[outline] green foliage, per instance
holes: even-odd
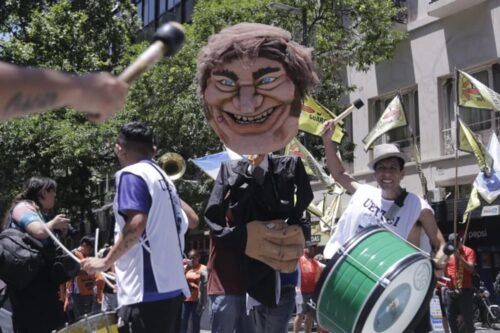
[[[22,183],[32,175],[42,175],[54,178],[59,184],[58,204],[69,212],[75,220],[91,218],[90,209],[95,208],[94,201],[101,202],[104,194],[99,192],[99,184],[106,174],[116,170],[116,163],[111,149],[116,137],[117,123],[112,121],[105,124],[95,125],[88,122],[83,115],[72,110],[63,109],[58,111],[13,120],[0,125],[0,151],[3,157],[0,161],[0,178],[2,182],[2,190],[0,196],[0,209],[3,214],[9,206],[14,194],[20,191]],[[0,26],[1,32],[8,33],[8,38],[1,41],[0,58],[17,64],[61,69],[70,72],[107,71],[124,66],[125,51],[129,49],[139,25],[135,20],[135,7],[128,1],[96,0],[64,1],[12,1],[0,7],[0,15],[7,18],[4,25]]]
[[[395,45],[404,36],[393,28],[392,18],[398,13],[391,0],[285,0],[281,2],[297,8],[306,8],[307,21],[303,23],[300,11],[285,12],[269,8],[270,0],[197,0],[192,23],[186,27],[186,44],[176,57],[164,59],[132,85],[125,110],[105,124],[94,125],[87,122],[81,114],[66,109],[0,124],[0,178],[2,185],[0,204],[3,213],[25,179],[36,174],[51,176],[59,183],[59,204],[80,218],[89,218],[89,210],[103,202],[102,181],[118,169],[112,150],[119,125],[131,120],[142,120],[153,126],[157,135],[159,155],[172,150],[187,159],[220,151],[223,146],[205,121],[195,79],[197,54],[210,35],[219,31],[224,27],[241,22],[257,22],[278,25],[290,31],[298,42],[302,41],[303,25],[307,25],[308,45],[313,47],[321,82],[313,94],[320,102],[333,110],[340,109],[337,100],[355,87],[347,87],[343,78],[346,65],[362,69],[391,57]],[[0,39],[0,59],[17,64],[55,68],[77,73],[102,70],[119,73],[149,44],[133,42],[138,29],[134,7],[129,0],[47,0],[21,1],[7,0],[0,4],[0,31],[6,38]],[[200,215],[211,188],[211,182],[189,162],[186,174],[177,184],[181,197],[193,205]],[[312,151],[317,155],[323,154],[319,139],[311,137]]]

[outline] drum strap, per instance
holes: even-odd
[[[384,215],[385,218],[389,220],[393,220],[395,217],[397,213],[403,206],[408,193],[406,189],[402,188],[401,194],[398,196],[389,209]]]

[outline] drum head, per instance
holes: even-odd
[[[343,250],[337,252],[323,272],[316,289],[314,298],[318,324],[333,332],[368,333],[390,332],[399,333],[404,331],[419,313],[422,305],[430,299],[435,281],[432,261],[424,254],[386,229],[378,227],[370,227],[355,236],[346,243]]]
[[[375,298],[375,303],[371,306],[367,304],[364,309],[366,320],[360,319],[357,326],[362,333],[399,332],[404,332],[410,323],[418,313],[421,306],[424,302],[428,302],[432,294],[433,286],[435,281],[431,261],[426,258],[422,258],[410,264],[406,264],[404,270],[397,272],[396,276],[391,278],[391,283],[385,288],[380,285],[381,290],[375,290],[367,303],[372,303]],[[359,317],[364,317],[363,314]]]

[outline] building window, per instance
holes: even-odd
[[[163,14],[166,10],[167,6],[167,1],[169,0],[160,0],[159,7],[159,15]]]
[[[419,141],[419,119],[418,96],[418,91],[416,87],[409,89],[401,92],[401,101],[404,108],[407,121],[411,129],[406,126],[391,130],[376,140],[374,144],[389,143],[397,144],[404,152],[410,153],[410,149],[412,145],[411,131],[412,131],[418,143]],[[370,102],[370,106],[371,110],[369,119],[370,125],[370,129],[372,129],[378,121],[386,108],[395,96],[394,92],[393,94],[384,96]]]
[[[143,12],[143,1],[139,1],[136,3],[138,16],[142,23],[143,21],[144,23]]]
[[[468,125],[470,129],[476,133],[485,145],[488,141],[492,131],[499,132],[500,128],[500,116],[490,110],[486,110],[464,107],[459,107],[459,115],[463,122]],[[443,78],[441,85],[443,106],[442,105],[443,129],[444,155],[454,154],[454,137],[453,130],[455,127],[455,85],[453,77]],[[487,86],[496,91],[500,91],[500,64],[495,64],[473,71],[467,72]]]
[[[143,25],[146,26],[153,21],[154,21],[155,17],[155,0],[144,0],[143,15]]]
[[[182,1],[180,0],[168,0],[168,10],[171,10],[172,9]]]

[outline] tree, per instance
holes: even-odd
[[[0,58],[16,64],[53,68],[75,73],[93,71],[108,71],[123,68],[126,54],[139,27],[135,17],[135,7],[128,1],[96,0],[64,1],[9,2],[0,7],[0,17],[5,18],[0,28],[5,37],[1,41]],[[0,201],[2,212],[6,211],[14,194],[20,191],[22,183],[32,175],[43,175],[55,178],[59,186],[59,206],[65,208],[75,220],[89,219],[94,195],[102,177],[111,170],[115,162],[111,148],[115,138],[117,123],[111,122],[97,126],[86,121],[82,115],[66,108],[54,112],[23,118],[0,124],[0,151],[3,157],[0,163],[0,178],[2,182]]]
[[[154,124],[159,135],[159,147],[162,152],[175,151],[188,158],[223,150],[222,146],[204,119],[200,100],[196,94],[197,85],[194,79],[196,68],[196,58],[201,46],[205,45],[209,36],[227,26],[245,21],[277,25],[292,31],[297,41],[301,41],[302,27],[300,16],[293,20],[293,15],[270,9],[271,0],[248,0],[244,1],[230,0],[197,0],[194,11],[192,24],[186,26],[186,41],[184,46],[175,57],[164,60],[133,85],[126,117],[130,118],[132,113],[138,118]],[[337,102],[342,96],[355,87],[346,87],[343,77],[346,66],[354,66],[363,70],[372,64],[390,58],[396,44],[404,35],[394,29],[392,19],[399,11],[394,5],[392,0],[340,0],[334,1],[296,0],[283,3],[307,10],[307,28],[309,36],[309,44],[315,48],[315,54],[322,80],[314,94],[321,102],[334,110],[340,107]],[[198,212],[201,212],[210,187],[200,172],[190,165],[184,179],[201,179],[205,182],[197,186],[192,186],[192,182],[177,181],[181,196],[196,206]],[[315,140],[314,151],[317,155],[322,155],[321,140]]]
[[[296,41],[301,41],[303,22],[299,16],[270,9],[271,0],[197,0],[191,25],[186,25],[186,41],[184,47],[176,56],[163,60],[131,86],[127,106],[114,120],[98,126],[90,124],[79,114],[66,110],[16,120],[0,125],[0,175],[4,185],[0,197],[0,203],[4,210],[13,193],[18,190],[21,182],[32,174],[42,174],[54,177],[60,185],[60,203],[63,208],[76,209],[83,218],[93,205],[92,197],[105,177],[116,170],[116,163],[111,149],[119,126],[129,120],[142,120],[152,125],[157,133],[159,154],[170,151],[180,153],[185,159],[220,151],[223,147],[204,118],[195,80],[197,54],[210,35],[229,25],[245,21],[271,24],[284,27],[293,33]],[[0,31],[8,36],[0,41],[0,58],[14,63],[50,67],[75,72],[106,70],[118,73],[147,47],[147,43],[135,43],[133,39],[138,29],[132,4],[126,0],[40,0],[29,2],[8,0],[0,8],[0,20],[5,19]],[[402,35],[393,28],[392,19],[398,12],[391,0],[288,0],[282,2],[291,6],[306,9],[307,19],[308,44],[316,49],[315,55],[322,81],[313,95],[331,109],[338,109],[337,100],[354,87],[347,87],[341,77],[347,65],[361,69],[389,58]],[[184,179],[177,182],[181,197],[194,206],[200,215],[211,186],[209,180],[189,162]]]

